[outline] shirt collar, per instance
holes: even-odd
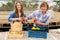
[[[42,16],[42,10],[40,8],[39,13],[41,13]],[[47,10],[45,15],[44,15],[45,17],[47,13],[48,15],[48,10]]]

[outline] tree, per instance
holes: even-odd
[[[60,1],[57,1],[58,9],[59,13],[60,11]]]

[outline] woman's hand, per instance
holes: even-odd
[[[26,16],[25,21],[29,19],[27,18]]]

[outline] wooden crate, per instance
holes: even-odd
[[[22,25],[22,23],[20,22],[13,22],[15,23],[11,23],[11,29],[10,29],[8,34],[8,38],[22,38],[23,36]]]

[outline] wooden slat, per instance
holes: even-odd
[[[5,24],[9,24],[8,20],[9,14],[8,15],[5,11],[6,14],[2,14],[5,12],[0,12],[0,24],[3,24],[1,25]]]
[[[9,15],[11,11],[0,11],[0,15]]]
[[[0,20],[0,24],[8,24],[11,23],[7,21],[9,20],[7,20],[3,19],[5,20]]]

